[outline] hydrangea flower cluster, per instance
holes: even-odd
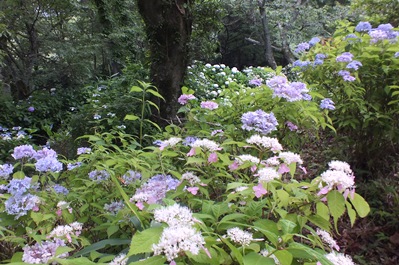
[[[132,196],[130,200],[132,202],[136,202],[136,204],[139,208],[143,209],[143,202],[150,204],[161,203],[163,198],[165,198],[166,194],[169,190],[173,190],[176,189],[180,182],[179,180],[173,178],[169,175],[160,174],[152,177],[146,183],[141,186],[141,188],[137,189],[135,195]]]
[[[355,27],[355,31],[360,32],[367,32],[372,29],[372,25],[368,22],[362,22],[364,21],[360,22],[359,22],[357,26]]]
[[[295,53],[301,53],[307,51],[310,47],[309,43],[305,42],[298,44],[297,48],[295,49]]]
[[[114,215],[115,215],[121,210],[125,207],[125,205],[123,201],[115,201],[117,202],[112,202],[109,204],[105,204],[104,206],[104,210],[108,212],[109,214]]]
[[[28,177],[23,178],[25,179],[12,179],[6,187],[7,192],[12,195],[5,201],[5,209],[7,213],[11,215],[15,215],[15,220],[22,216],[26,215],[29,210],[38,210],[38,206],[40,202],[40,200],[38,196],[30,194],[28,190],[35,190],[37,187],[37,185],[32,185],[31,183],[32,179]]]
[[[110,177],[109,173],[105,170],[93,170],[88,174],[90,179],[96,182],[101,182],[106,181]]]
[[[180,105],[185,105],[187,104],[189,100],[193,100],[197,98],[194,95],[190,94],[182,94],[178,99],[178,103],[182,104]]]
[[[54,184],[52,187],[57,194],[61,194],[66,195],[69,193],[69,190],[63,186],[58,184]]]
[[[218,108],[218,104],[216,102],[210,101],[204,101],[200,103],[201,108],[210,109],[208,110],[213,110]]]
[[[344,79],[342,80],[347,81],[350,82],[355,81],[355,77],[351,76],[350,72],[345,70],[341,70],[338,72],[338,76],[339,75]]]
[[[161,141],[159,149],[162,150],[166,149],[165,148],[170,146],[171,147],[175,146],[178,142],[179,143],[182,139],[178,137],[171,137],[170,139],[163,141]]]
[[[35,167],[37,171],[42,172],[57,172],[61,171],[63,167],[62,163],[57,160],[57,153],[53,150],[46,147],[40,150],[36,151],[34,149],[31,145],[22,145],[14,148],[13,154],[12,155],[16,160],[21,159],[36,159]]]
[[[56,251],[58,247],[66,246],[64,241],[60,239],[56,239],[53,241],[44,241],[40,243],[38,243],[38,242],[31,246],[26,245],[23,249],[23,253],[22,260],[23,261],[30,264],[47,264],[50,259],[55,257]],[[63,258],[68,257],[68,253],[64,253],[62,254],[57,256],[57,258]]]
[[[128,170],[121,178],[121,180],[124,185],[128,185],[132,184],[141,179],[142,176],[140,172],[135,171],[131,170]]]
[[[2,164],[4,165],[0,165],[0,177],[4,179],[8,179],[8,176],[9,178],[10,174],[12,174],[14,169],[13,165],[9,164]]]
[[[90,154],[92,151],[92,149],[87,147],[79,147],[77,150],[77,155],[86,154]]]
[[[32,136],[27,134],[20,126],[10,128],[2,127],[0,124],[0,140],[6,141],[17,140],[23,140],[27,138],[32,138]]]
[[[340,248],[336,241],[333,239],[329,233],[325,231],[318,228],[317,228],[316,232],[319,237],[320,235],[320,237],[324,243],[325,243],[329,246],[331,250],[334,249],[338,251],[340,250]]]
[[[334,252],[332,252],[324,256],[335,265],[356,265],[353,261],[351,257],[347,255],[340,253]],[[316,265],[323,265],[319,262],[318,261]]]
[[[253,78],[255,79],[251,79],[249,82],[250,87],[251,86],[257,86],[255,87],[260,86],[262,85],[262,80],[258,78]]]
[[[193,218],[191,210],[189,208],[174,204],[174,205],[155,210],[154,215],[155,220],[159,222],[164,222],[168,224],[168,227],[164,228],[159,243],[152,246],[155,255],[159,255],[164,254],[168,261],[172,261],[180,255],[188,251],[195,255],[199,254],[200,249],[204,249],[205,241],[200,232],[192,226],[199,221]]]
[[[288,101],[291,102],[301,100],[307,100],[310,96],[306,93],[309,92],[309,91],[304,83],[300,82],[294,82],[290,83],[285,76],[275,76],[266,82],[266,83],[273,91],[273,97],[277,97],[284,98]]]
[[[288,152],[280,152],[278,156],[282,161],[288,165],[292,164],[290,163],[295,163],[302,164],[303,162],[303,161],[300,156],[301,155],[296,154],[292,152],[286,151]]]
[[[349,52],[346,52],[342,53],[342,54],[338,56],[337,55],[336,62],[346,62],[348,63],[352,61],[353,59],[353,54],[352,54]]]
[[[267,113],[260,109],[253,112],[247,112],[242,115],[241,120],[243,124],[242,129],[249,131],[254,131],[258,132],[262,134],[268,134],[272,131],[277,129],[278,122],[273,113]]]
[[[56,227],[51,231],[47,237],[48,238],[61,239],[65,241],[66,239],[70,244],[72,241],[72,236],[79,236],[81,233],[83,226],[83,224],[78,222],[74,222],[68,225],[60,225]]]
[[[268,149],[274,152],[275,153],[282,150],[283,148],[281,144],[279,142],[277,138],[272,138],[264,136],[256,135],[252,135],[249,139],[245,139],[247,143],[255,145],[262,148]]]
[[[36,154],[36,152],[32,146],[30,145],[23,145],[15,147],[13,152],[12,157],[17,160],[20,159],[26,158],[29,159],[33,158]]]
[[[329,169],[321,174],[321,181],[327,185],[323,186],[320,182],[320,188],[319,195],[327,194],[331,189],[337,188],[338,191],[343,192],[346,197],[349,193],[353,193],[355,188],[355,180],[354,182],[355,177],[350,167],[346,162],[338,161],[331,161],[329,164]]]
[[[228,238],[232,241],[243,246],[249,246],[250,244],[252,240],[253,242],[253,237],[252,233],[245,231],[237,227],[235,227],[227,230],[227,238]]]
[[[258,181],[261,183],[267,183],[275,179],[280,179],[281,177],[281,176],[275,169],[270,167],[268,167],[260,169],[256,175],[258,176]]]
[[[81,166],[82,166],[83,163],[81,162],[76,162],[74,163],[68,163],[67,166],[67,170],[72,170]]]
[[[188,171],[190,172],[187,172],[183,174],[182,175],[181,179],[182,181],[186,180],[191,186],[193,186],[201,182],[200,178],[194,174],[195,173]]]
[[[330,98],[326,98],[322,100],[321,99],[320,107],[321,109],[334,110],[335,108],[334,104],[335,104]]]

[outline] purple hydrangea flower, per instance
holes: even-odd
[[[324,60],[320,59],[316,59],[313,64],[314,66],[321,65],[324,63]]]
[[[129,170],[122,176],[123,184],[128,185],[129,185],[137,181],[138,180],[140,180],[142,176],[140,172],[135,171],[131,170]]]
[[[115,215],[126,206],[125,205],[123,202],[124,201],[115,201],[117,202],[112,202],[109,204],[105,204],[104,206],[104,210],[108,212],[112,215]]]
[[[253,112],[248,112],[243,114],[241,118],[242,124],[243,122],[242,129],[246,130],[251,131],[253,130],[262,134],[267,134],[274,130],[276,130],[276,128],[278,124],[277,120],[272,112],[271,113],[267,113],[260,109]]]
[[[86,154],[90,154],[92,150],[91,148],[83,147],[79,147],[77,150],[77,155]]]
[[[36,170],[40,172],[59,172],[61,171],[63,167],[62,163],[57,160],[56,158],[52,157],[46,157],[39,159],[35,164]]]
[[[302,95],[308,91],[305,84],[301,82],[295,82],[289,83],[285,76],[275,76],[266,82],[269,87],[273,90],[273,97],[281,97],[287,99],[287,101],[291,102],[301,100],[303,99]]]
[[[359,22],[357,26],[355,27],[355,31],[360,32],[366,32],[372,29],[372,27],[370,23],[368,22]]]
[[[157,146],[161,146],[163,142],[162,140],[156,140],[152,143]]]
[[[298,129],[297,125],[296,125],[290,121],[288,121],[285,123],[287,127],[288,127],[290,131],[294,131],[298,130]]]
[[[393,28],[393,26],[389,23],[385,24],[380,24],[377,28],[377,30],[385,31],[388,32],[392,30]]]
[[[193,100],[197,98],[193,95],[189,94],[182,94],[178,99],[178,103],[182,104],[180,105],[185,105],[187,104],[189,100]]]
[[[296,53],[301,53],[309,49],[310,47],[309,43],[304,42],[299,44],[298,44],[297,48],[295,50]]]
[[[336,61],[339,62],[351,62],[353,57],[353,56],[354,55],[349,52],[345,52],[341,54],[342,55],[337,56]]]
[[[135,195],[129,200],[132,201],[141,202],[145,202],[149,204],[160,203],[165,198],[166,194],[169,190],[175,190],[181,181],[173,178],[169,175],[160,174],[152,177],[146,183],[141,186],[141,188],[137,189]]]
[[[349,71],[344,70],[340,70],[338,73],[338,75],[342,76],[344,80],[345,81],[346,81],[350,82],[355,81],[355,77],[351,76]]]
[[[23,249],[24,253],[23,251],[22,261],[32,264],[47,264],[47,263],[50,259],[55,257],[56,252],[57,248],[62,246],[66,246],[64,241],[61,239],[56,238],[54,241],[44,241],[40,243],[35,243],[34,245],[30,246],[26,245]],[[64,258],[68,256],[70,254],[66,253],[56,256],[59,258]]]
[[[58,184],[54,184],[52,188],[53,188],[56,193],[59,194],[67,195],[69,192],[69,190],[63,186]]]
[[[12,157],[15,159],[30,158],[34,158],[36,154],[36,152],[31,145],[22,145],[14,148],[14,153],[13,151]]]
[[[79,167],[84,163],[81,162],[74,162],[76,163],[71,163],[67,164],[67,170],[72,170]]]
[[[56,158],[57,156],[57,152],[52,149],[50,149],[46,147],[45,146],[42,150],[38,150],[35,155],[34,158],[37,160],[39,160],[43,158],[49,157]]]
[[[204,101],[202,102],[201,102],[200,106],[202,107],[200,108],[210,109],[208,110],[213,110],[218,108],[218,104],[216,102],[210,101]]]
[[[255,78],[249,81],[249,85],[257,86],[261,86],[262,84],[262,80],[260,79]]]
[[[316,37],[313,37],[309,42],[309,46],[312,47],[316,45],[316,44],[320,42],[320,38]]]
[[[32,106],[28,107],[28,109],[29,112],[34,112],[35,110],[36,109]]]
[[[293,64],[294,67],[306,68],[311,65],[311,62],[310,61],[306,61],[296,60]]]
[[[14,169],[13,165],[9,164],[2,164],[4,165],[0,165],[0,177],[5,178],[3,179],[7,179],[8,178],[10,174],[12,174]]]
[[[348,34],[345,38],[346,39],[355,39],[359,38],[355,35],[357,34],[350,33],[352,34]]]
[[[198,137],[191,136],[187,136],[183,141],[183,145],[187,146],[191,146],[191,144],[195,142],[197,139],[198,141]]]
[[[382,40],[389,39],[389,35],[388,32],[381,30],[377,30],[371,30],[369,33],[370,37],[372,38],[371,42],[374,43],[375,43]]]
[[[327,57],[325,54],[319,53],[315,55],[315,59],[318,60],[316,59],[323,60]]]
[[[31,181],[32,179],[28,177],[23,178],[25,179],[12,179],[7,186],[7,192],[11,194],[12,195],[21,195],[26,192],[31,188]]]
[[[326,98],[322,100],[321,99],[320,108],[323,109],[334,110],[335,108],[334,104],[335,104],[330,98]]]
[[[20,194],[14,195],[8,198],[4,203],[6,212],[11,215],[15,215],[15,219],[17,219],[22,216],[26,215],[28,211],[33,209],[36,208],[40,201],[39,197],[35,196],[37,195],[27,194]]]
[[[109,179],[110,175],[109,174],[106,170],[94,170],[89,173],[89,178],[94,181],[97,182],[101,182],[106,180]]]
[[[394,58],[398,58],[399,56],[399,52],[397,52],[394,54]]]
[[[354,60],[353,61],[349,63],[346,67],[347,69],[351,69],[358,70],[361,65],[362,67],[362,63],[358,61]]]

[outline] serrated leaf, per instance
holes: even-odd
[[[360,217],[362,218],[366,216],[370,212],[370,208],[369,204],[365,201],[363,197],[356,193],[355,192],[353,200],[350,195],[349,198],[349,199],[359,216]]]
[[[351,226],[353,227],[354,224],[356,219],[356,212],[353,208],[351,204],[347,201],[345,202],[346,204],[347,210],[349,218],[350,218]]]
[[[337,231],[337,223],[339,218],[344,214],[345,210],[345,199],[343,195],[339,192],[335,190],[331,191],[327,194],[327,200],[329,209],[332,216],[334,220],[334,224]]]
[[[152,245],[158,243],[162,233],[163,229],[163,227],[153,227],[139,232],[135,232],[137,233],[133,236],[129,252],[128,251],[128,256],[129,256],[141,253],[149,253],[153,252],[152,249]]]
[[[293,256],[289,251],[285,250],[278,250],[274,252],[274,254],[278,259],[279,260],[281,265],[291,265],[291,264],[293,260]]]

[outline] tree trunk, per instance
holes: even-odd
[[[160,93],[166,100],[157,102],[160,108],[160,113],[157,121],[164,125],[169,121],[176,119],[177,109],[177,100],[179,96],[188,61],[188,43],[190,39],[192,22],[189,10],[189,5],[191,1],[187,0],[138,0],[138,4],[139,12],[143,18],[146,25],[146,32],[150,43],[151,61],[151,77],[153,85],[157,87]]]
[[[264,42],[265,44],[264,49],[266,62],[271,68],[276,69],[277,65],[274,58],[272,49],[271,40],[271,36],[270,31],[268,25],[268,21],[265,9],[266,0],[258,0],[258,5],[261,17],[262,24],[264,37]]]

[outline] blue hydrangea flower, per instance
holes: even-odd
[[[388,31],[388,32],[392,30],[393,28],[393,26],[389,23],[385,24],[380,24],[377,28],[377,30]]]
[[[340,70],[338,73],[338,75],[342,76],[345,82],[346,81],[351,82],[355,80],[355,77],[351,76],[349,71],[344,70]]]
[[[262,134],[267,134],[274,130],[278,129],[276,128],[278,124],[277,120],[272,112],[271,113],[267,113],[260,109],[253,112],[248,112],[243,114],[241,118],[242,124],[243,122],[242,129],[249,131],[253,130]]]
[[[117,202],[112,202],[109,204],[105,204],[104,206],[104,210],[108,212],[112,215],[116,215],[119,211],[123,209],[125,206],[123,202],[124,201],[115,201]]]
[[[342,55],[337,56],[336,61],[339,62],[351,62],[353,57],[353,56],[354,55],[349,52],[345,52],[341,54]]]
[[[35,155],[34,158],[37,160],[48,157],[55,158],[57,157],[57,153],[52,149],[50,149],[46,147],[45,146],[42,150],[38,150]]]
[[[309,43],[304,42],[299,44],[298,44],[297,48],[295,50],[296,53],[301,53],[307,50],[309,50],[310,46]]]
[[[36,195],[34,195],[27,193],[29,194],[22,194],[14,195],[8,198],[5,202],[5,209],[7,213],[11,215],[15,215],[15,219],[19,219],[18,218],[27,214],[27,211],[34,209],[39,204],[40,200]]]
[[[162,140],[156,140],[152,143],[157,146],[161,146],[163,142]]]
[[[40,172],[59,172],[61,171],[63,167],[62,163],[57,160],[57,158],[51,157],[46,157],[39,159],[35,164],[36,170]]]
[[[269,87],[273,90],[273,97],[278,97],[287,99],[287,101],[291,102],[301,100],[303,99],[302,95],[308,91],[305,84],[301,82],[295,82],[289,83],[286,77],[282,76],[275,76],[266,82]]]
[[[255,78],[249,81],[249,85],[257,86],[261,86],[262,84],[262,80],[260,79]]]
[[[110,175],[109,174],[106,170],[94,170],[89,173],[89,178],[94,181],[99,182],[105,181],[105,180],[109,179]]]
[[[191,146],[191,144],[195,142],[197,139],[198,141],[198,137],[191,136],[187,136],[183,141],[183,143],[182,141],[183,145],[187,146]]]
[[[52,188],[53,188],[56,193],[59,194],[67,195],[69,192],[69,190],[63,186],[58,184],[54,184]]]
[[[399,56],[399,52],[396,52],[394,55],[395,58],[398,58]]]
[[[368,22],[359,22],[357,26],[355,27],[355,31],[360,32],[366,32],[372,29],[372,27],[370,23]]]
[[[135,171],[131,170],[129,170],[121,177],[124,185],[129,185],[141,179],[142,176],[140,172]]]
[[[79,167],[84,163],[81,162],[74,162],[76,163],[71,163],[67,164],[67,170],[72,170]]]
[[[310,61],[306,61],[296,60],[293,64],[294,67],[299,67],[303,69],[304,69],[311,65],[311,62]]]
[[[14,169],[13,165],[9,164],[3,164],[5,165],[0,165],[0,177],[5,178],[3,179],[7,179],[8,178],[10,174],[12,174]]]
[[[359,38],[355,35],[357,34],[350,33],[352,34],[348,34],[345,38],[346,39],[355,39]]]
[[[324,60],[320,59],[316,59],[313,64],[314,66],[321,65],[324,63]]]
[[[28,177],[23,178],[25,179],[12,179],[9,183],[7,187],[7,191],[12,195],[21,195],[26,192],[31,188],[31,181],[32,179]]]
[[[323,109],[334,110],[335,108],[334,104],[335,104],[330,98],[326,98],[322,100],[321,99],[320,108]]]
[[[354,60],[353,61],[349,63],[346,67],[347,69],[351,69],[358,70],[361,65],[362,67],[362,63],[358,61]]]
[[[23,145],[15,147],[13,152],[12,157],[17,160],[19,159],[26,158],[34,158],[34,157],[36,154],[36,152],[31,145]]]
[[[316,45],[316,44],[320,42],[320,38],[316,37],[313,37],[309,42],[309,46],[312,47]]]

